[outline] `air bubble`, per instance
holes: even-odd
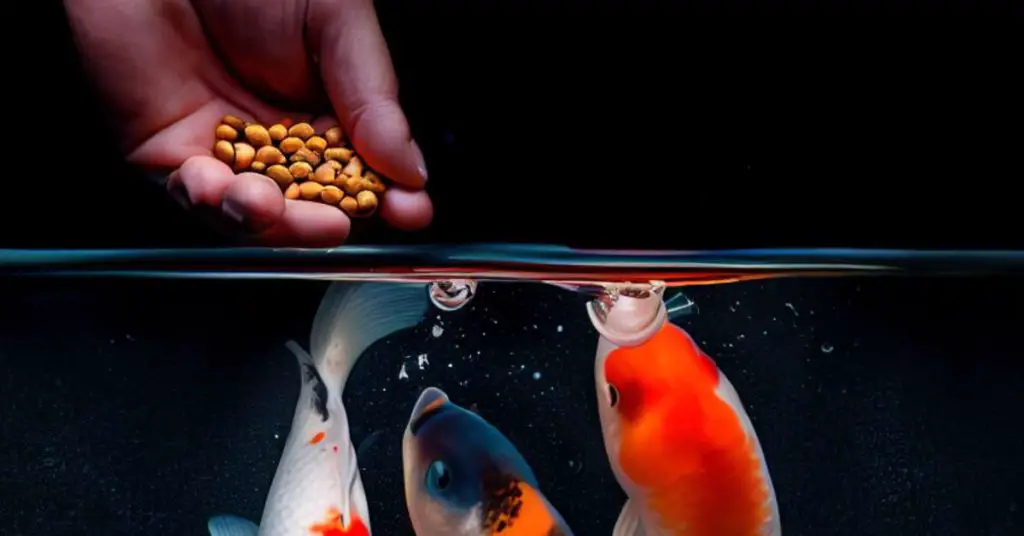
[[[432,282],[429,288],[429,295],[432,302],[435,306],[443,311],[450,312],[460,309],[470,302],[475,297],[477,285],[476,280],[464,279],[454,279],[450,280]]]

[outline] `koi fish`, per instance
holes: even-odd
[[[342,393],[349,373],[362,353],[376,341],[420,322],[426,312],[428,297],[425,286],[394,283],[371,283],[351,284],[333,283],[323,298],[314,319],[308,353],[292,340],[285,344],[298,359],[302,383],[290,432],[268,494],[259,526],[246,519],[231,515],[214,516],[207,522],[210,536],[369,536],[371,532],[367,500],[350,434],[346,410],[342,402]]]
[[[561,516],[542,493],[532,469],[510,440],[476,413],[452,403],[442,390],[431,387],[423,391],[415,405],[403,437],[403,462],[406,502],[415,533],[419,536],[571,536],[572,532]]]
[[[670,322],[661,287],[649,292],[625,293],[588,302],[588,314],[599,335],[594,367],[600,419],[606,452],[616,478],[628,497],[613,530],[613,536],[666,536],[671,535],[730,536],[781,536],[781,524],[773,485],[757,435],[734,387],[713,361],[684,330]]]

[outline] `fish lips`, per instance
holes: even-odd
[[[435,387],[427,387],[420,395],[412,410],[407,427],[407,432],[415,435],[417,431],[427,419],[428,419],[439,409],[449,402],[449,397],[441,390]]]

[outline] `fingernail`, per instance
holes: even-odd
[[[246,226],[246,218],[242,209],[235,204],[230,198],[228,198],[223,200],[221,207],[222,212],[230,218],[230,219],[243,226]]]
[[[240,226],[243,231],[247,233],[254,234],[263,232],[274,224],[275,220],[257,212],[248,211],[240,204],[230,198],[226,198],[222,201],[221,208],[222,213],[232,222]]]
[[[192,207],[192,203],[186,190],[181,186],[176,186],[168,188],[168,192],[172,199],[173,199],[186,210],[190,210]]]
[[[415,157],[416,155],[417,170],[420,175],[425,183],[427,181],[428,177],[425,160],[421,150],[416,142],[417,141],[412,141],[411,144],[414,151]]]

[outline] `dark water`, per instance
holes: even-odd
[[[282,346],[289,337],[305,343],[324,282],[68,280],[4,281],[0,303],[0,521],[3,534],[204,534],[207,516],[228,511],[258,520],[290,423],[299,384],[293,356]],[[1022,477],[1024,435],[1017,423],[1024,408],[1024,344],[1020,340],[1024,286],[1020,279],[869,279],[759,281],[686,289],[699,308],[679,321],[713,357],[738,389],[759,432],[778,495],[786,535],[938,534],[1011,535],[1024,528]],[[473,405],[515,442],[536,470],[544,490],[578,535],[609,534],[624,499],[610,472],[601,442],[592,379],[596,335],[583,311],[584,297],[540,284],[490,284],[465,309],[452,313],[431,312],[420,326],[380,342],[365,353],[349,380],[345,397],[356,445],[373,436],[359,455],[376,535],[411,535],[402,492],[400,436],[417,393],[427,385],[441,386],[460,404]],[[404,364],[409,379],[398,378]]]

